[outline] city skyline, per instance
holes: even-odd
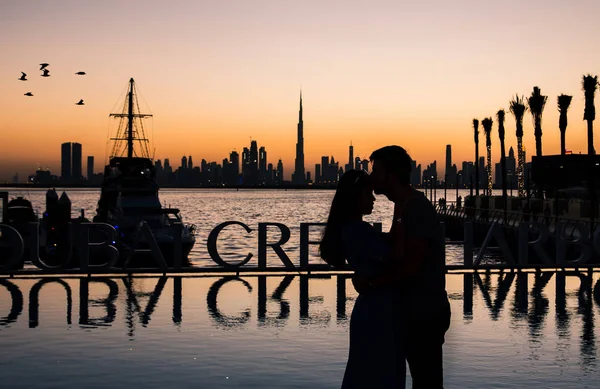
[[[344,164],[347,145],[352,140],[361,158],[385,144],[402,144],[417,161],[442,161],[444,146],[451,143],[456,160],[472,160],[471,119],[492,116],[516,94],[527,96],[537,84],[549,98],[544,115],[544,154],[560,154],[560,142],[556,98],[561,92],[574,96],[569,113],[567,148],[575,153],[587,151],[581,74],[600,72],[600,53],[589,49],[587,42],[599,30],[594,16],[600,12],[600,4],[590,0],[566,4],[538,0],[526,3],[510,0],[496,5],[467,0],[457,6],[438,0],[410,4],[345,2],[343,7],[315,2],[295,4],[258,0],[251,7],[243,2],[218,3],[178,1],[169,5],[108,2],[96,7],[82,2],[58,1],[51,4],[26,1],[2,6],[3,32],[10,38],[0,43],[5,57],[0,66],[3,148],[0,152],[0,181],[8,182],[17,171],[22,178],[33,171],[37,164],[59,171],[59,145],[66,141],[85,144],[87,155],[94,155],[97,168],[105,163],[108,116],[130,76],[138,80],[143,102],[156,117],[150,123],[156,160],[190,154],[217,161],[231,151],[232,143],[240,144],[250,136],[265,143],[271,155],[283,160],[287,180],[294,170],[297,91],[301,86],[304,92],[304,147],[306,172],[311,171],[323,155],[336,155]],[[524,119],[525,148],[534,151],[533,127],[529,113]],[[506,116],[506,146],[516,146],[513,117]],[[522,39],[533,31],[539,31],[534,48],[522,46]],[[52,77],[40,78],[37,70],[41,62],[48,62]],[[495,161],[499,152],[497,136],[492,139],[492,154]],[[28,82],[18,81],[21,71],[28,72]],[[123,35],[118,27],[127,24],[128,32]],[[74,104],[84,98],[85,106]],[[84,77],[73,74],[85,70]],[[22,96],[31,90],[33,97]]]

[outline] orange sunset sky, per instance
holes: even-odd
[[[549,97],[543,117],[543,147],[545,155],[559,153],[557,94],[573,94],[566,145],[575,153],[586,152],[586,130],[583,114],[582,74],[600,74],[600,1],[511,0],[331,1],[254,0],[184,1],[4,1],[0,6],[0,136],[0,181],[9,181],[16,171],[22,180],[39,165],[60,174],[60,143],[70,141],[83,143],[83,156],[95,155],[97,172],[103,169],[108,131],[117,129],[108,115],[122,98],[129,78],[134,77],[141,93],[140,105],[155,116],[146,126],[154,135],[155,158],[169,158],[177,166],[182,155],[192,155],[197,165],[202,159],[221,162],[231,150],[249,146],[250,136],[267,149],[269,163],[283,159],[286,179],[290,177],[294,163],[299,90],[303,90],[306,170],[313,172],[322,155],[332,155],[346,164],[351,140],[357,156],[367,157],[373,149],[388,144],[401,144],[423,165],[437,159],[442,175],[445,144],[453,144],[453,163],[474,159],[471,119],[494,115],[516,94],[529,95],[535,84]],[[524,120],[528,159],[534,152],[534,138],[530,114]],[[516,145],[513,116],[507,114],[507,147]],[[39,63],[50,62],[51,78],[40,78]],[[499,143],[494,122],[493,161],[499,161]],[[27,72],[29,81],[18,81],[21,71]],[[600,149],[600,134],[596,131],[596,150]],[[75,71],[86,71],[87,76],[74,76]],[[86,106],[74,105],[80,99],[85,99]],[[479,153],[485,154],[483,136]]]

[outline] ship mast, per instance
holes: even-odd
[[[125,103],[127,107],[122,113],[113,113],[109,115],[110,117],[121,118],[117,133],[117,137],[110,139],[115,141],[111,158],[120,156],[120,141],[127,141],[127,158],[133,158],[135,153],[134,144],[136,140],[140,142],[140,157],[146,158],[150,158],[147,145],[148,139],[145,138],[144,128],[141,119],[139,122],[139,130],[136,130],[136,118],[140,119],[153,116],[150,114],[135,113],[136,109],[139,113],[139,107],[134,93],[135,89],[134,78],[129,79],[129,89]],[[124,119],[127,119],[126,130],[124,127]]]
[[[133,158],[133,121],[134,117],[133,110],[133,92],[134,82],[133,78],[130,78],[130,85],[128,97],[128,135],[127,139],[128,145],[128,158]]]

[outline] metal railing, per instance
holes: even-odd
[[[434,204],[436,211],[439,215],[461,219],[467,221],[489,223],[496,223],[507,227],[516,228],[523,223],[527,223],[533,228],[540,224],[546,225],[550,232],[555,232],[557,225],[563,225],[563,233],[569,234],[564,238],[573,239],[575,231],[583,229],[593,233],[599,222],[592,222],[588,219],[576,219],[553,215],[549,215],[541,213],[527,213],[511,211],[506,211],[499,209],[493,209],[469,207],[458,207],[455,202],[449,202],[446,204]]]

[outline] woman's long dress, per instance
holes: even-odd
[[[394,320],[395,296],[393,289],[388,287],[372,290],[357,297],[351,316],[350,327],[350,341],[349,356],[342,385],[342,389],[355,388],[404,388],[406,372],[403,354],[398,346],[400,342],[395,341],[395,335],[399,330],[397,320]],[[389,246],[384,240],[382,235],[366,222],[355,222],[344,227],[343,234],[344,251],[349,264],[356,274],[370,277],[376,275],[384,270],[386,264],[384,258],[389,252]],[[396,363],[401,359],[403,363]]]

